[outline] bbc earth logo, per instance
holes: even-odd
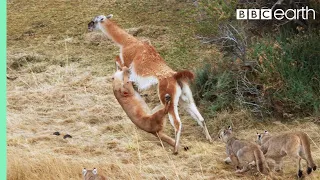
[[[286,9],[288,10],[278,9],[273,10],[271,9],[237,9],[236,12],[236,18],[239,20],[269,20],[273,19],[282,20],[282,19],[293,20],[301,19],[308,20],[309,18],[316,19],[316,14],[314,9],[309,9],[307,5],[306,7],[302,7],[301,9]]]

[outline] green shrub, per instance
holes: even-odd
[[[206,64],[196,71],[196,78],[193,85],[195,100],[199,102],[205,106],[209,114],[214,115],[218,111],[225,108],[230,107],[234,101],[235,97],[234,94],[234,90],[235,84],[233,76],[231,72],[224,68],[214,67],[210,64]]]
[[[253,57],[258,60],[261,65],[260,74],[259,74],[261,82],[264,82],[265,87],[270,87],[275,92],[271,94],[272,101],[279,101],[283,104],[285,112],[296,113],[310,114],[319,112],[320,104],[320,43],[319,32],[309,32],[296,35],[288,31],[284,31],[277,37],[276,41],[270,41],[255,44],[253,47]]]

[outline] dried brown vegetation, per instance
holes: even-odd
[[[110,77],[114,71],[114,58],[118,53],[118,48],[99,33],[88,33],[86,29],[87,22],[95,15],[113,13],[118,23],[125,28],[138,28],[140,32],[136,33],[139,38],[148,39],[155,45],[169,65],[174,69],[191,68],[202,63],[204,56],[220,55],[218,51],[206,48],[193,39],[192,15],[184,12],[190,8],[188,3],[165,1],[107,1],[54,1],[46,0],[16,1],[8,1],[8,27],[7,72],[9,77],[17,77],[7,82],[7,138],[8,180],[29,179],[35,180],[52,179],[81,179],[81,171],[84,166],[89,169],[96,167],[99,173],[104,175],[109,179],[258,179],[266,178],[252,171],[240,176],[235,174],[232,167],[223,163],[223,159],[226,157],[224,144],[217,140],[217,132],[222,126],[232,125],[239,137],[254,141],[256,131],[266,130],[277,133],[283,130],[302,130],[308,134],[312,140],[313,154],[316,164],[320,165],[320,135],[319,118],[307,119],[286,124],[278,123],[258,123],[245,111],[241,110],[231,113],[223,110],[209,125],[209,130],[215,140],[213,144],[209,144],[204,138],[200,129],[193,120],[187,116],[181,116],[183,127],[181,142],[191,147],[187,152],[181,151],[178,156],[173,156],[169,146],[162,147],[156,138],[136,128],[126,116],[112,93]],[[295,168],[284,165],[284,173],[276,175],[281,179],[291,179],[295,177]],[[155,89],[142,93],[152,107],[158,103]],[[72,138],[62,139],[64,137],[52,135],[56,131],[72,135]],[[320,179],[320,171],[316,171],[306,179]],[[172,127],[167,123],[167,133],[174,136]]]

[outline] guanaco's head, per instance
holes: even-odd
[[[84,178],[84,180],[91,180],[96,179],[97,175],[97,173],[98,173],[96,168],[93,168],[93,170],[88,170],[85,168],[83,168],[82,173],[82,174]]]
[[[101,24],[108,19],[110,19],[114,16],[111,14],[110,14],[106,16],[102,15],[97,16],[92,19],[93,20],[88,23],[88,30],[90,31],[97,30],[101,29]]]
[[[219,136],[219,140],[220,139],[224,142],[226,143],[233,135],[231,126],[227,126],[229,127],[226,129],[224,129],[220,130]]]
[[[257,141],[256,139],[257,144],[261,145],[263,143],[262,140],[265,139],[266,139],[266,137],[270,136],[269,132],[265,130],[263,133],[257,133]]]

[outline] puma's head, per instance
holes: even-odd
[[[122,97],[127,97],[131,95],[132,95],[128,90],[128,86],[132,86],[131,82],[128,79],[128,73],[131,71],[126,67],[124,65],[120,71],[120,69],[115,72],[112,78],[113,84],[113,90],[116,94],[116,92],[120,92]],[[126,72],[127,74],[125,74]]]
[[[117,70],[112,77],[113,85],[113,90],[116,91],[121,91],[121,89],[123,86],[123,71],[121,70]]]
[[[97,30],[101,29],[101,23],[103,23],[106,19],[110,19],[114,16],[111,14],[110,14],[106,16],[102,15],[97,16],[92,19],[93,20],[89,22],[88,25],[88,30],[90,31]]]
[[[97,169],[95,168],[92,169],[94,170],[88,170],[85,168],[83,168],[82,173],[82,174],[84,178],[84,180],[95,180],[97,177]]]
[[[219,140],[220,139],[224,142],[226,143],[233,135],[232,133],[232,129],[231,126],[227,126],[229,127],[226,129],[224,129],[220,130],[219,136]]]

